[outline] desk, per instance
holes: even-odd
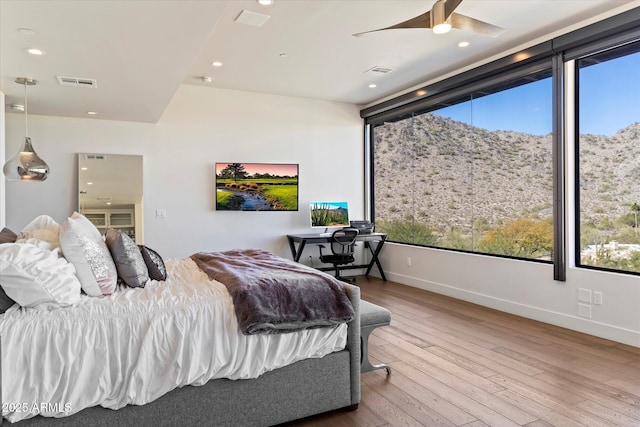
[[[366,268],[366,275],[369,274],[374,265],[376,265],[380,273],[383,280],[386,281],[386,278],[378,257],[387,237],[385,233],[358,234],[357,241],[364,241],[366,249],[368,248],[372,258],[368,264],[348,265],[338,267],[340,270],[351,269],[357,269]],[[322,235],[315,232],[310,234],[293,234],[287,235],[290,249],[294,261],[299,262],[305,247],[307,243],[316,244],[328,243],[332,235]],[[324,267],[318,269],[324,271],[333,271],[334,267]]]

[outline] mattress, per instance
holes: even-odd
[[[167,261],[168,278],[166,282],[151,281],[143,288],[120,288],[112,296],[90,297],[83,295],[79,304],[65,308],[43,305],[30,309],[21,309],[16,305],[0,316],[0,333],[2,337],[2,381],[3,415],[13,422],[37,415],[61,417],[95,405],[117,409],[129,404],[141,405],[152,401],[173,389],[187,385],[201,385],[214,378],[249,379],[306,358],[318,358],[346,348],[347,324],[341,324],[334,327],[302,330],[294,333],[245,335],[240,332],[229,293],[223,284],[209,279],[190,258]]]

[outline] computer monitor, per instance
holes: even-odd
[[[349,217],[348,202],[344,201],[309,201],[310,210],[311,228],[322,228],[326,232],[329,228],[348,227],[350,226]]]

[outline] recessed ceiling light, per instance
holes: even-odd
[[[87,185],[93,185],[93,182],[87,182]]]
[[[370,88],[374,88],[378,86],[375,84],[369,84],[368,87]]]
[[[19,28],[16,30],[22,34],[29,35],[35,35],[35,31],[31,29],[27,28]]]
[[[24,105],[18,104],[11,104],[11,109],[15,111],[19,111],[24,112],[25,108]]]
[[[81,167],[80,169],[83,171],[87,171],[89,169],[86,167]]]
[[[213,61],[211,64],[212,66],[216,67],[220,67],[224,64],[222,62],[218,61]]]
[[[91,115],[97,115],[98,113],[94,111],[87,111],[86,114]]]
[[[207,84],[212,82],[212,77],[208,76],[203,76],[199,79],[204,83],[208,83]]]
[[[286,53],[280,53],[279,56],[283,58],[289,57],[288,56],[288,54]]]
[[[471,44],[467,41],[460,41],[462,42],[458,43],[458,47],[464,48],[462,47],[467,47]]]
[[[274,2],[274,0],[257,0],[258,3],[263,6],[268,6],[273,4]]]
[[[40,49],[34,48],[30,48],[25,50],[32,55],[40,56],[45,54],[45,51]]]
[[[113,203],[110,202],[106,202],[106,205],[110,205]]]
[[[417,96],[423,96],[427,94],[427,91],[425,90],[418,90],[416,93]]]

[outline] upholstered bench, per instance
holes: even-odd
[[[391,368],[385,364],[372,365],[368,358],[368,340],[369,336],[374,329],[381,326],[385,326],[390,324],[391,314],[389,310],[385,308],[361,299],[360,304],[361,341],[361,372],[363,373],[378,369],[386,369],[388,375],[391,373]]]

